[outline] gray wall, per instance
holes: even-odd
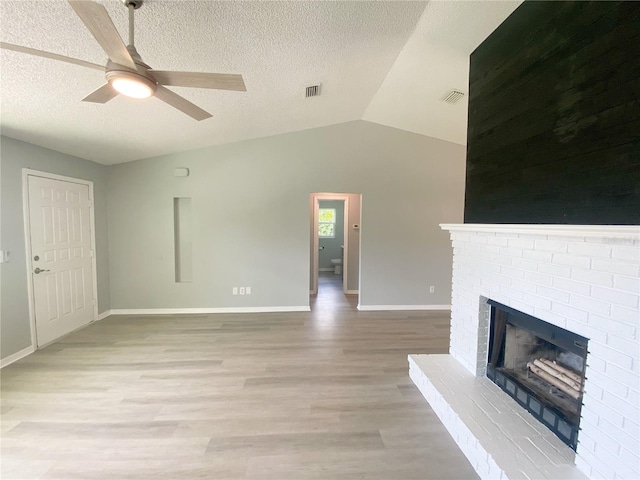
[[[0,137],[0,164],[1,186],[0,190],[1,218],[1,231],[0,248],[11,252],[10,262],[0,265],[1,283],[0,356],[4,358],[31,345],[30,324],[28,309],[26,258],[24,231],[22,191],[22,169],[27,168],[87,180],[94,182],[96,233],[96,246],[99,312],[110,310],[108,243],[107,234],[106,175],[107,167],[82,159],[5,137]]]
[[[325,247],[318,251],[318,264],[320,269],[333,269],[334,265],[331,263],[331,259],[341,258],[342,254],[342,247],[345,243],[344,230],[344,201],[339,201],[321,200],[319,203],[319,208],[332,208],[336,210],[335,238],[319,238],[319,247]]]
[[[463,146],[367,122],[359,121],[109,166],[109,240],[111,295],[113,309],[160,308],[308,306],[309,250],[309,196],[311,192],[362,192],[361,261],[360,304],[365,305],[421,305],[450,303],[451,247],[447,233],[439,229],[438,223],[461,222],[463,209],[465,150]],[[174,270],[173,197],[192,197],[193,233],[193,283],[176,283]],[[251,296],[232,296],[232,286],[252,286]],[[189,167],[191,175],[185,178],[172,177],[174,167]],[[428,294],[428,285],[436,285],[436,294]]]

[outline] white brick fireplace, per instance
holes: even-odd
[[[450,232],[454,250],[450,356],[410,355],[411,376],[482,478],[518,478],[561,475],[565,478],[581,478],[640,479],[640,350],[640,226],[509,225],[457,224],[441,226]],[[489,329],[485,298],[492,300],[588,338],[587,368],[576,457],[570,448],[548,435],[548,431],[514,401],[485,377]],[[514,458],[522,458],[516,466]]]

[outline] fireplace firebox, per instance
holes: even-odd
[[[588,339],[489,299],[491,310],[487,371],[487,376],[559,437],[562,441],[575,450],[579,427]]]

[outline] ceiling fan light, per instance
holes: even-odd
[[[107,74],[108,81],[117,92],[128,97],[139,99],[151,97],[155,93],[156,89],[155,83],[141,75],[135,74],[136,73],[112,71]]]
[[[113,88],[121,94],[129,97],[141,99],[150,97],[153,93],[153,90],[148,86],[135,80],[124,78],[116,78],[112,83]]]

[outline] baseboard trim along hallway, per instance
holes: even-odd
[[[111,315],[171,315],[194,314],[214,314],[219,313],[223,314],[232,313],[269,313],[292,312],[306,312],[310,311],[310,306],[276,306],[272,307],[231,307],[209,308],[169,308],[147,309],[112,309],[99,315],[98,321]]]
[[[36,350],[33,346],[29,346],[19,351],[0,360],[0,368],[3,368],[31,354]]]
[[[400,311],[423,310],[450,310],[452,305],[358,305],[357,309],[361,311]]]

